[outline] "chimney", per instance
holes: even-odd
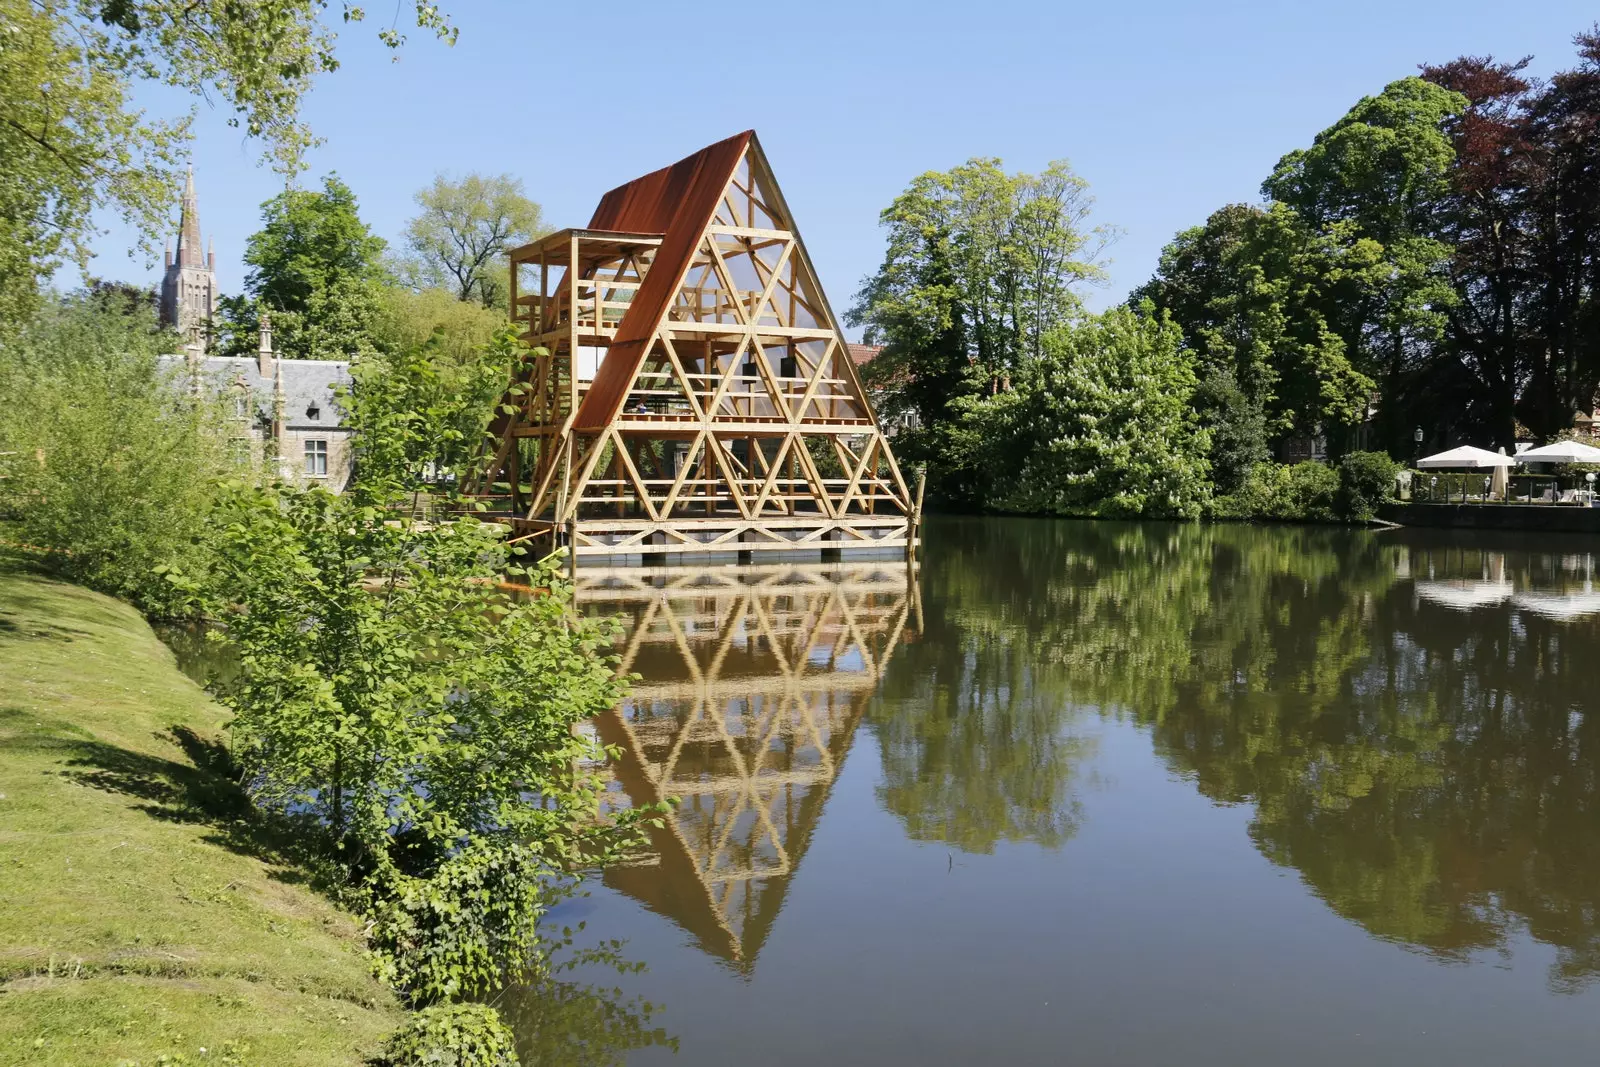
[[[265,379],[274,378],[275,366],[270,321],[268,312],[263,308],[260,316],[259,329],[258,360],[258,370],[261,377]]]
[[[285,424],[286,401],[281,362],[275,366],[274,380],[272,436],[273,440],[273,450],[277,457],[280,477],[288,477],[290,472],[285,465],[286,460],[283,454],[283,441]]]
[[[201,381],[201,363],[203,355],[203,346],[192,340],[184,346],[185,362],[189,372],[191,393],[193,397],[197,398],[202,394]]]

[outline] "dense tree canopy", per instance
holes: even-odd
[[[1195,385],[1191,356],[1181,349],[1182,333],[1166,319],[1116,307],[1102,315],[1052,329],[1042,340],[1041,354],[1022,363],[1010,388],[994,396],[972,399],[956,439],[972,457],[968,465],[980,473],[992,507],[1034,513],[1112,516],[1198,516],[1209,494],[1206,432],[1200,429],[1190,402]]]
[[[1465,423],[1509,442],[1519,422],[1539,438],[1550,438],[1570,426],[1573,414],[1590,406],[1600,382],[1600,98],[1600,28],[1576,36],[1580,64],[1542,84],[1523,74],[1527,61],[1511,64],[1471,56],[1424,70],[1426,78],[1464,94],[1470,106],[1447,126],[1459,161],[1451,176],[1451,192],[1441,210],[1444,236],[1455,248],[1450,277],[1460,300],[1450,316],[1449,345],[1442,359],[1462,398]]]
[[[298,358],[344,358],[371,346],[371,331],[381,297],[380,288],[387,278],[382,259],[387,242],[373,234],[359,216],[356,195],[334,174],[324,178],[321,191],[290,189],[262,204],[263,227],[248,239],[244,260],[248,268],[245,295],[223,299],[221,307],[223,350],[235,353],[254,351],[261,312],[269,312],[277,347],[283,354]]]
[[[1465,105],[1462,97],[1417,78],[1406,78],[1363,100],[1308,148],[1287,154],[1264,184],[1268,206],[1232,205],[1218,210],[1203,226],[1181,233],[1164,252],[1155,278],[1137,294],[1169,310],[1201,360],[1206,421],[1217,431],[1217,463],[1226,489],[1239,484],[1253,454],[1258,459],[1268,443],[1290,434],[1326,433],[1336,441],[1364,419],[1375,387],[1392,394],[1439,339],[1453,295],[1444,276],[1450,247],[1436,238],[1438,205],[1454,155],[1442,125]],[[1263,440],[1242,428],[1259,426]]]
[[[1525,75],[1526,64],[1470,57],[1428,68],[1362,100],[1307,148],[1286,154],[1262,186],[1268,204],[1225,206],[1200,227],[1180,233],[1165,252],[1155,278],[1137,294],[1169,310],[1201,360],[1201,409],[1214,434],[1214,461],[1224,488],[1241,481],[1252,456],[1288,435],[1322,431],[1337,451],[1349,446],[1349,429],[1365,418],[1368,399],[1376,399],[1375,443],[1408,455],[1411,427],[1422,424],[1433,439],[1468,437],[1510,447],[1519,436],[1547,440],[1568,430],[1576,413],[1592,408],[1600,376],[1600,29],[1578,35],[1579,66],[1540,83]]]

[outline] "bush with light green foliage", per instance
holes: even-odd
[[[1374,518],[1379,505],[1393,496],[1396,476],[1400,468],[1385,452],[1351,452],[1342,458],[1338,470],[1339,487],[1336,497],[1336,509],[1339,516],[1349,521],[1366,522]]]
[[[466,846],[420,877],[399,871],[374,881],[367,907],[378,976],[416,1002],[425,1004],[465,996],[486,996],[502,983],[507,973],[518,973],[537,961],[540,949],[537,921],[547,908],[552,872],[536,850],[514,842],[486,841]]]
[[[1337,520],[1336,499],[1339,489],[1339,475],[1334,469],[1320,463],[1308,461],[1292,465],[1262,462],[1252,466],[1239,491],[1216,499],[1211,512],[1213,517],[1233,519],[1261,519],[1281,521],[1331,522]]]
[[[40,552],[50,568],[64,577],[131,601],[152,616],[170,615],[183,609],[167,576],[173,573],[201,575],[209,568],[208,515],[218,483],[248,469],[229,447],[223,415],[212,397],[192,395],[180,373],[162,366],[156,356],[176,348],[176,337],[158,329],[149,295],[115,287],[51,301],[0,353],[0,513],[9,516],[17,537]]]
[[[390,1039],[386,1057],[389,1067],[517,1067],[514,1036],[491,1007],[481,1004],[465,1003],[436,1005],[418,1012]]]
[[[1060,327],[1045,336],[1042,354],[1021,367],[1011,389],[963,404],[964,415],[954,435],[959,460],[982,472],[986,507],[1001,511],[1114,518],[1153,517],[1198,517],[1209,500],[1209,438],[1189,402],[1196,386],[1191,357],[1181,348],[1182,334],[1169,320],[1150,311],[1119,307]]]

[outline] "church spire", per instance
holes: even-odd
[[[217,295],[214,268],[214,253],[202,247],[193,169],[191,163],[187,173],[183,191],[179,231],[175,257],[169,243],[161,294],[161,322],[203,346],[209,344],[210,320],[215,317]]]
[[[192,162],[188,168],[182,201],[177,261],[179,266],[205,267],[203,255],[193,168]]]

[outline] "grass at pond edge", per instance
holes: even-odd
[[[356,920],[308,886],[309,875],[266,838],[224,770],[225,756],[217,742],[226,713],[177,669],[171,654],[133,607],[81,588],[31,574],[13,557],[0,565],[0,1064],[153,1064],[163,1054],[197,1062],[291,1065],[360,1064],[405,1017],[391,993],[368,973]],[[249,1052],[224,1060],[229,1045]]]

